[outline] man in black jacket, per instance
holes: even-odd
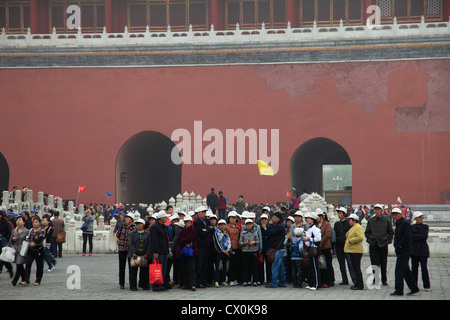
[[[215,189],[213,186],[211,189],[211,193],[208,194],[206,198],[207,202],[207,206],[212,210],[213,214],[216,214],[217,204],[217,199],[218,197],[216,193],[215,195]]]
[[[420,292],[412,272],[409,267],[409,262],[412,246],[412,231],[411,226],[402,216],[400,208],[394,208],[391,213],[393,218],[396,222],[396,228],[394,236],[394,246],[397,258],[395,269],[395,291],[390,296],[399,296],[403,295],[404,281],[405,280],[407,285],[411,291],[407,294],[410,295]]]
[[[334,228],[336,235],[336,253],[342,277],[342,281],[340,285],[349,285],[346,269],[345,263],[347,260],[347,265],[349,270],[350,276],[354,284],[356,284],[356,276],[355,276],[349,255],[344,253],[344,247],[346,239],[346,235],[347,231],[351,228],[347,219],[346,220],[347,209],[343,207],[339,207],[336,211],[338,213],[339,221],[335,221]]]
[[[168,289],[168,285],[166,280],[166,276],[167,258],[169,251],[169,239],[167,226],[165,225],[167,217],[167,215],[164,210],[160,210],[155,216],[156,220],[150,229],[150,234],[149,259],[149,263],[153,263],[153,259],[158,260],[162,267],[162,272],[164,283],[163,285],[152,285],[152,291],[162,291]]]
[[[208,260],[209,250],[211,243],[211,238],[214,232],[215,231],[210,222],[206,217],[207,208],[202,206],[196,209],[198,213],[198,218],[194,220],[193,226],[197,232],[198,246],[198,254],[195,261],[197,288],[205,288],[209,285],[206,280],[208,268]]]
[[[264,287],[269,288],[277,288],[277,279],[281,287],[286,287],[286,275],[283,260],[285,249],[284,245],[285,235],[285,226],[282,219],[283,219],[281,212],[276,212],[273,216],[267,227],[270,235],[270,249],[274,249],[276,253],[272,265],[272,278],[270,282]],[[266,226],[263,227],[265,230]]]
[[[369,250],[371,265],[375,265],[380,267],[382,284],[387,286],[387,267],[388,249],[388,245],[392,242],[393,232],[392,224],[390,223],[389,219],[383,216],[383,206],[379,204],[374,205],[375,215],[368,220],[365,232],[365,236],[369,245]],[[374,282],[378,280],[374,278]]]

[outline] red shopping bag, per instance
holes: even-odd
[[[153,284],[158,285],[163,284],[163,277],[162,270],[162,266],[157,259],[154,259],[152,264],[149,265],[149,284]]]

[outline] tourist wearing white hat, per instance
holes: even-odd
[[[332,231],[331,224],[327,221],[326,216],[322,210],[319,207],[316,211],[317,217],[318,217],[317,224],[321,231],[321,253],[325,258],[326,268],[320,269],[321,275],[321,287],[326,288],[334,285],[335,278],[334,275],[334,271],[332,263],[332,250],[331,241]]]
[[[135,223],[136,228],[129,233],[129,248],[127,258],[130,259],[137,259],[138,256],[146,260],[148,259],[148,253],[150,241],[150,233],[146,230],[144,228],[145,221],[142,219],[137,219]],[[130,265],[129,270],[129,276],[130,290],[137,291],[137,276],[139,270],[139,287],[141,287],[145,290],[149,290],[149,272],[148,261],[146,264],[140,267]]]
[[[214,249],[216,253],[214,267],[215,267],[214,274],[214,286],[217,288],[221,286],[227,286],[226,280],[227,272],[228,268],[227,267],[230,256],[231,248],[231,242],[230,238],[226,232],[226,228],[227,224],[224,219],[220,219],[217,224],[218,226],[215,231],[213,238]]]
[[[313,291],[318,289],[321,281],[320,277],[320,273],[318,261],[318,257],[320,256],[320,251],[321,231],[317,224],[317,216],[315,212],[309,212],[305,214],[305,219],[309,227],[303,239],[307,247],[306,251],[309,257],[309,279],[308,286],[305,287]],[[315,255],[312,254],[312,249],[314,246],[317,250],[317,254]]]
[[[160,210],[155,216],[156,222],[150,227],[150,247],[149,262],[152,263],[157,260],[162,267],[163,283],[162,285],[152,285],[152,291],[163,291],[168,289],[169,285],[167,281],[166,273],[167,267],[167,260],[169,252],[169,238],[168,229],[166,225],[166,222],[169,215],[164,210]]]
[[[198,248],[198,254],[196,258],[195,268],[197,273],[196,274],[197,288],[205,288],[210,285],[207,281],[208,275],[208,260],[210,247],[211,243],[211,239],[214,229],[211,225],[209,219],[206,219],[206,213],[208,209],[202,206],[196,209],[198,216],[193,223],[194,227],[197,232]]]
[[[180,285],[182,277],[182,266],[181,257],[176,255],[175,253],[178,240],[181,230],[185,227],[184,222],[184,220],[183,220],[185,216],[184,212],[180,212],[179,215],[179,219],[174,219],[176,220],[174,221],[179,220],[173,224],[174,234],[173,240],[170,246],[170,248],[173,254],[173,286],[178,285]]]
[[[253,228],[254,224],[251,219],[247,218],[239,239],[239,244],[242,249],[242,272],[243,284],[244,286],[251,285],[253,279],[253,283],[256,287],[257,283],[257,254],[259,250],[259,244],[261,240],[260,235],[257,229]]]
[[[177,257],[181,257],[182,269],[182,276],[180,279],[180,288],[185,289],[196,290],[196,281],[195,262],[195,258],[198,254],[198,247],[197,232],[193,226],[193,221],[191,215],[186,215],[184,221],[185,227],[181,230],[177,240],[176,249],[175,253]],[[183,254],[185,247],[192,249],[192,255]]]
[[[241,248],[239,244],[240,229],[236,222],[237,222],[237,212],[231,211],[228,215],[228,223],[226,227],[226,233],[229,235],[231,243],[231,253],[229,265],[229,270],[228,275],[229,285],[232,286],[237,285],[240,279],[241,273],[240,269],[241,253]]]
[[[352,213],[347,218],[349,222],[350,228],[346,235],[346,240],[344,248],[344,252],[349,255],[351,261],[351,265],[353,269],[353,273],[355,274],[355,284],[350,288],[353,290],[364,290],[364,284],[361,269],[361,261],[364,250],[363,246],[364,234],[364,230],[358,222],[359,218],[356,214]]]
[[[170,276],[172,266],[174,262],[173,259],[174,259],[174,255],[172,249],[173,239],[174,239],[177,226],[175,226],[175,223],[179,221],[179,216],[177,213],[173,213],[169,218],[170,223],[167,227],[169,236],[169,253],[167,262],[166,273],[167,281],[170,285],[171,281]],[[174,283],[179,281],[178,280],[174,278]]]
[[[373,206],[375,214],[368,220],[365,232],[366,241],[369,243],[369,250],[371,265],[375,265],[379,267],[381,272],[381,282],[385,287],[387,284],[387,268],[388,250],[388,246],[392,241],[394,233],[391,223],[388,218],[383,215],[383,205],[377,204]],[[374,279],[374,283],[379,280],[378,279]]]
[[[356,278],[352,266],[350,256],[344,252],[344,248],[346,240],[346,234],[351,227],[348,220],[346,217],[347,213],[347,209],[343,207],[339,207],[336,211],[338,215],[339,220],[334,223],[334,228],[336,235],[336,243],[335,247],[336,249],[336,253],[342,278],[340,285],[348,285],[349,283],[347,274],[346,269],[346,263],[351,278],[354,285],[356,282]]]
[[[428,236],[429,230],[429,226],[423,223],[424,216],[422,212],[417,211],[413,213],[413,223],[411,227],[412,231],[412,249],[411,256],[412,268],[412,272],[416,280],[416,284],[418,284],[418,269],[420,263],[422,278],[423,286],[426,292],[430,292],[430,282],[428,270],[427,266],[427,262],[429,255],[429,247],[427,243]]]
[[[292,272],[292,283],[294,288],[302,288],[302,284],[304,280],[304,275],[303,260],[305,252],[304,247],[304,243],[302,239],[303,234],[304,230],[302,227],[296,227],[294,230],[290,245],[290,260]]]
[[[121,225],[119,229],[116,234],[116,238],[118,239],[118,246],[119,268],[119,281],[120,289],[124,289],[125,281],[125,272],[127,260],[130,269],[130,260],[128,259],[129,243],[129,236],[130,232],[134,230],[136,227],[134,223],[134,214],[127,214],[124,219],[125,223]]]

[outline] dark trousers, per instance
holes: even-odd
[[[25,269],[24,264],[16,264],[16,271],[14,277],[12,281],[13,285],[16,285],[19,279],[20,278],[21,278],[23,282],[25,278]]]
[[[377,243],[374,244],[369,246],[370,257],[371,265],[375,265],[380,267],[381,275],[381,280],[383,284],[388,282],[387,281],[387,263],[388,251],[388,247],[387,245],[383,247],[379,247]]]
[[[245,282],[251,282],[252,279],[255,283],[256,282],[257,268],[257,252],[242,252],[242,264],[241,262],[242,270],[242,281]]]
[[[423,286],[425,288],[430,288],[430,282],[429,275],[427,267],[427,263],[428,257],[424,256],[411,256],[412,266],[412,272],[414,276],[416,281],[416,286],[418,283],[418,272],[419,264],[420,264],[422,276]]]
[[[196,257],[195,262],[196,276],[197,286],[202,285],[206,285],[207,281],[207,277],[208,269],[209,247],[198,246],[198,254]]]
[[[173,262],[173,284],[176,285],[181,283],[182,271],[182,264],[181,257],[174,257]]]
[[[363,254],[361,253],[348,253],[348,254],[350,258],[353,270],[353,272],[355,276],[355,286],[362,289],[364,288],[364,283],[362,274],[361,269],[361,259]]]
[[[325,256],[326,268],[327,269],[321,269],[321,279],[322,283],[320,284],[333,285],[335,280],[334,275],[334,271],[332,263],[332,257],[331,248],[327,249],[321,249],[322,254]]]
[[[164,280],[164,285],[167,287],[171,286],[170,285],[170,273],[173,263],[173,258],[169,259],[168,257],[167,261],[167,265]]]
[[[182,257],[181,260],[182,267],[183,273],[182,282],[180,282],[181,285],[189,289],[196,286],[196,280],[195,261],[195,257]]]
[[[43,266],[44,260],[43,247],[42,250],[28,250],[26,268],[25,267],[25,272],[24,281],[28,282],[29,284],[30,279],[32,264],[35,260],[36,262],[36,281],[34,282],[40,283],[42,279],[43,275]]]
[[[224,253],[217,253],[215,259],[215,264],[214,281],[220,283],[226,282],[226,278],[228,270],[228,266],[229,256]]]
[[[406,254],[397,255],[395,270],[395,292],[403,294],[404,286],[404,280],[411,291],[417,291],[419,290],[416,284],[416,280],[412,272],[409,267],[409,262],[410,256]]]
[[[321,275],[318,262],[318,256],[313,256],[315,257],[310,257],[309,266],[309,275],[308,284],[310,287],[319,288],[321,281]]]
[[[124,285],[125,283],[125,278],[126,264],[128,260],[128,265],[130,268],[130,259],[127,258],[128,252],[129,251],[119,251],[118,257],[119,255],[119,285]]]
[[[230,257],[229,271],[228,276],[228,281],[236,281],[241,282],[241,272],[240,268],[241,262],[241,256],[242,252],[241,249],[233,249],[233,252]]]
[[[86,247],[88,241],[89,243],[89,253],[92,253],[93,243],[93,234],[85,233],[82,234],[83,238],[83,251],[84,255],[86,252]]]
[[[353,284],[356,284],[356,277],[354,273],[349,255],[344,252],[344,247],[345,243],[336,243],[336,254],[339,265],[340,270],[342,277],[342,282],[345,283],[349,283],[346,270],[346,263],[347,261],[347,265],[351,279],[352,279]]]
[[[145,267],[129,267],[129,277],[130,289],[137,289],[137,282],[138,270],[139,272],[139,287],[143,288],[144,289],[148,289],[149,287],[149,269],[148,265]]]

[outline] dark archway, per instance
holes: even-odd
[[[160,202],[163,200],[167,202],[170,197],[174,197],[181,192],[181,176],[182,164],[178,165],[174,164],[171,158],[171,153],[175,145],[173,141],[161,133],[153,131],[144,131],[135,135],[125,142],[118,154],[116,162],[116,202],[133,204],[146,203],[146,204]]]
[[[9,190],[9,178],[10,172],[8,164],[5,157],[4,157],[2,153],[0,153],[0,191],[5,191]]]
[[[332,164],[351,164],[350,157],[343,147],[331,139],[321,137],[312,139],[302,144],[294,153],[290,162],[290,180],[291,186],[301,193],[302,189],[306,189],[307,193],[316,192],[322,195],[323,191],[323,173],[322,169],[323,165]]]

